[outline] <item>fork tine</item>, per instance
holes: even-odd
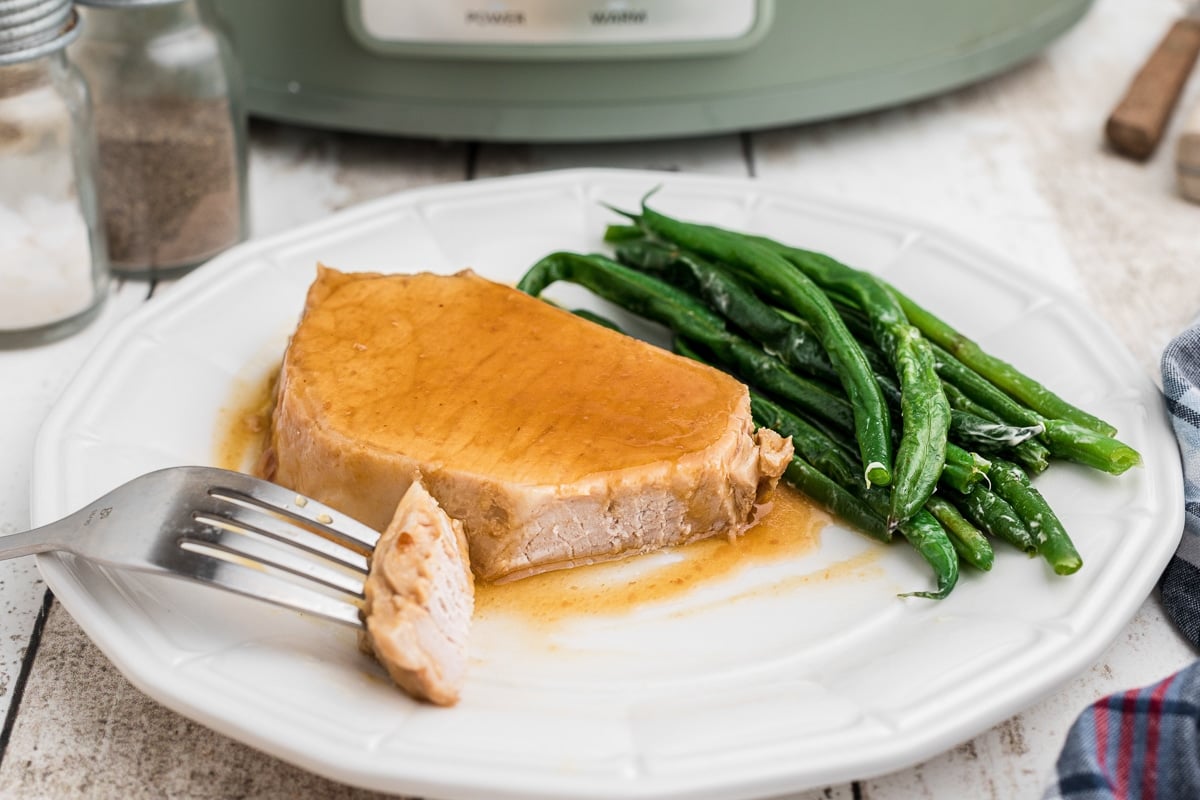
[[[302,550],[364,575],[368,572],[368,559],[358,551],[333,541],[289,519],[283,519],[258,507],[249,508],[226,499],[224,495],[210,494],[203,501],[195,504],[196,509],[201,513],[220,520],[223,525],[248,531]]]
[[[363,598],[363,578],[328,567],[311,557],[295,554],[288,545],[280,546],[253,536],[224,527],[222,519],[209,517],[203,514],[194,514],[192,518],[203,524],[189,527],[180,540],[180,545],[187,549],[188,543],[195,543],[223,551],[233,556],[239,556],[259,565],[274,568],[358,598]]]
[[[357,606],[291,582],[285,579],[225,558],[219,551],[200,552],[178,548],[162,563],[175,577],[219,588],[241,595],[361,629],[361,622]]]
[[[310,498],[306,498],[274,484],[239,473],[212,468],[212,474],[207,476],[211,486],[208,494],[258,507],[270,513],[278,514],[295,520],[331,539],[356,551],[369,555],[379,538],[378,532],[343,513]]]

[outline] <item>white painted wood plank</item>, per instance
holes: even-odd
[[[474,177],[480,178],[576,167],[646,169],[666,171],[683,171],[710,174],[745,176],[747,171],[740,136],[726,135],[677,140],[626,143],[526,145],[486,144],[479,147]]]
[[[855,793],[854,784],[846,784],[839,786],[833,786],[772,798],[772,800],[857,800],[861,795]]]
[[[1028,94],[1027,82],[1040,65],[1024,67],[1020,72],[956,94],[876,114],[797,129],[788,129],[752,135],[756,173],[763,180],[903,214],[953,231],[1029,266],[1064,288],[1080,290],[1051,205],[1041,194],[1026,151],[1027,131],[999,109],[999,98],[1007,93]]]
[[[146,284],[126,284],[112,289],[100,314],[89,327],[67,339],[41,347],[16,350],[0,350],[0,451],[4,454],[0,461],[0,536],[27,529],[30,524],[29,495],[33,443],[42,421],[59,394],[105,332],[143,302],[147,291]],[[7,714],[12,695],[11,690],[19,672],[31,631],[45,591],[33,557],[0,562],[0,715]]]
[[[155,800],[166,797],[218,800],[235,797],[275,800],[336,797],[348,800],[374,800],[382,795],[341,786],[271,758],[171,712],[135,690],[86,637],[63,608],[55,604],[45,628],[35,671],[28,682],[22,707],[0,775],[0,798],[119,798],[123,800]]]
[[[863,797],[872,800],[899,798],[939,798],[956,797],[1002,800],[1039,797],[1052,774],[1053,766],[1071,723],[1086,706],[1105,695],[1155,682],[1195,660],[1195,654],[1173,631],[1163,617],[1158,602],[1149,599],[1117,641],[1088,670],[1050,697],[975,739],[917,767],[863,782]]]
[[[270,235],[322,217],[345,207],[409,188],[465,179],[467,146],[452,143],[338,133],[259,122],[252,126],[252,156],[249,167],[251,233],[256,236]]]

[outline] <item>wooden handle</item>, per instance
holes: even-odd
[[[1143,161],[1153,153],[1161,138],[1172,110],[1200,53],[1200,20],[1184,19],[1176,22],[1134,78],[1126,93],[1107,121],[1106,136],[1117,152]]]
[[[1187,199],[1200,203],[1200,104],[1196,105],[1185,122],[1177,144],[1177,170],[1180,192]]]

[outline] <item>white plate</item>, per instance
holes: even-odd
[[[182,583],[108,572],[68,558],[41,558],[45,579],[79,624],[134,684],[158,701],[229,736],[336,780],[386,791],[451,798],[752,797],[861,778],[913,764],[985,730],[1088,667],[1144,600],[1179,539],[1183,522],[1178,454],[1156,392],[1112,334],[1095,318],[1004,261],[920,224],[747,181],[620,171],[572,171],[431,188],[382,199],[286,234],[240,246],[187,278],[112,332],[64,395],[41,431],[35,458],[33,511],[37,524],[58,518],[126,479],[161,466],[212,461],[219,414],[236,382],[278,358],[319,259],[346,270],[453,271],[469,266],[497,280],[514,281],[537,257],[556,249],[596,250],[609,215],[600,201],[631,207],[650,187],[663,185],[654,202],[670,213],[780,237],[878,271],[997,353],[1119,426],[1122,437],[1143,452],[1146,466],[1116,479],[1063,464],[1038,482],[1073,534],[1087,564],[1072,578],[1054,577],[1042,562],[1001,550],[991,575],[967,574],[946,602],[897,599],[897,591],[930,586],[929,575],[909,547],[880,548],[874,566],[838,580],[786,581],[853,558],[870,562],[875,546],[855,533],[827,528],[818,549],[792,563],[761,566],[669,602],[614,616],[579,617],[548,629],[504,619],[481,619],[473,634],[471,667],[463,701],[451,711],[414,704],[388,685],[380,670],[357,653],[351,631]],[[555,288],[553,295],[575,305],[587,294]]]

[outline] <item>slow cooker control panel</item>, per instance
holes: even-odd
[[[752,44],[769,20],[771,0],[531,0],[347,0],[347,19],[357,38],[371,49],[384,52],[419,52],[430,57],[440,51],[448,57],[502,57],[513,58],[617,56],[635,46],[641,55],[680,55],[741,49]]]

